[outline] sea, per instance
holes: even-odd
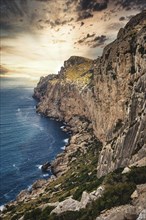
[[[32,98],[33,92],[33,87],[29,86],[16,84],[14,80],[11,81],[7,79],[1,79],[0,100],[0,207],[10,201],[15,199],[19,192],[25,189],[31,189],[32,184],[39,179],[47,179],[51,176],[51,172],[49,171],[45,173],[42,172],[41,167],[44,163],[49,162],[55,159],[56,155],[64,150],[66,144],[68,143],[69,135],[62,130],[63,123],[52,120],[41,115],[36,112],[36,107],[37,101]]]

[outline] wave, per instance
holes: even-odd
[[[36,165],[36,166],[40,171],[42,167],[42,165]]]
[[[17,170],[19,170],[19,167],[16,166],[16,164],[13,164],[13,167]]]
[[[65,150],[66,148],[66,146],[61,147],[62,150]]]
[[[28,191],[30,192],[32,189],[32,185],[29,185],[27,188]]]
[[[1,120],[2,156],[2,163],[4,164],[1,168],[2,171],[1,190],[3,193],[2,198],[0,198],[0,205],[3,205],[7,202],[14,199],[19,192],[25,188],[31,189],[31,184],[40,178],[48,178],[52,175],[50,170],[46,173],[41,172],[43,161],[51,161],[55,158],[57,154],[61,152],[65,149],[65,145],[68,143],[68,139],[64,139],[70,136],[65,133],[61,131],[60,127],[64,125],[65,127],[65,123],[57,123],[56,121],[52,122],[49,118],[39,117],[35,110],[36,107],[35,104],[37,102],[29,100],[32,93],[30,92],[25,93],[24,89],[18,89],[9,91],[7,90],[3,91],[2,104]],[[7,177],[7,184],[4,183]],[[42,149],[42,143],[44,143],[43,150]],[[16,156],[15,151],[17,151],[17,155]]]
[[[41,176],[45,177],[49,177],[51,175],[47,174],[44,174]]]
[[[5,205],[1,205],[0,208],[1,213],[5,208]]]
[[[16,190],[19,186],[17,186],[13,188],[6,193],[4,194],[4,198],[9,199],[11,198],[11,195],[10,194]]]
[[[69,138],[67,138],[62,141],[66,144],[68,144]]]
[[[43,131],[45,129],[37,124],[32,124],[33,126],[37,128],[41,131]]]
[[[33,100],[33,98],[32,97],[24,96],[20,96],[20,99],[25,100]]]

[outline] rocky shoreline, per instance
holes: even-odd
[[[115,220],[119,219],[123,220],[127,219],[144,220],[145,216],[146,202],[146,183],[145,179],[146,159],[146,105],[145,101],[146,75],[146,46],[146,11],[144,11],[130,20],[128,24],[122,29],[119,32],[116,40],[105,48],[101,57],[96,60],[92,60],[82,57],[72,56],[65,62],[58,75],[50,75],[46,77],[42,77],[34,91],[34,98],[38,98],[37,112],[49,117],[57,119],[65,122],[64,130],[71,133],[70,140],[63,153],[59,154],[51,164],[52,171],[54,175],[47,181],[40,180],[33,184],[31,192],[24,191],[19,194],[16,201],[9,204],[4,214],[4,219],[11,219],[9,214],[13,213],[14,220],[15,219],[27,220],[37,213],[41,220],[48,215],[50,220],[59,219],[78,219]],[[113,210],[112,207],[118,207]],[[17,215],[14,213],[17,209]]]

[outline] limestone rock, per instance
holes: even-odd
[[[57,214],[67,211],[75,211],[79,210],[80,204],[79,202],[75,200],[70,197],[69,198],[65,200],[62,202],[60,202],[58,206],[54,209],[53,210],[51,213],[55,213]]]
[[[138,193],[136,189],[132,194],[131,197],[133,199],[138,198]]]
[[[37,188],[42,188],[46,182],[46,180],[42,179],[38,180],[32,185],[32,190],[39,189]]]
[[[89,202],[90,204],[91,200],[92,202],[94,198],[97,198],[89,194],[85,191],[82,193],[82,195],[80,203],[80,208],[85,208]]]
[[[37,111],[47,116],[56,118],[60,120],[64,120],[69,126],[74,134],[83,133],[82,127],[84,123],[83,118],[90,123],[91,129],[96,137],[103,143],[103,147],[100,153],[97,168],[97,175],[100,177],[120,167],[126,167],[139,161],[146,157],[146,124],[145,101],[146,77],[145,44],[146,28],[146,10],[132,18],[125,27],[121,29],[116,40],[110,44],[106,46],[101,57],[94,61],[83,57],[73,56],[64,62],[64,67],[62,67],[59,74],[45,77],[41,79],[34,91],[34,97],[38,98],[40,101],[37,107]],[[68,167],[67,157],[65,155],[63,161],[58,162],[60,169],[55,165],[56,172],[60,173]]]
[[[128,205],[124,205],[126,206],[121,206],[113,208],[114,209],[109,210],[102,214],[98,217],[97,216],[96,220],[126,220],[124,219],[129,220],[133,220],[137,218],[137,215],[135,207]]]
[[[131,169],[129,167],[125,167],[123,171],[122,170],[122,174],[124,174],[130,172]]]
[[[102,186],[100,186],[97,188],[98,189],[90,193],[90,195],[97,197],[95,198],[97,199],[102,196],[102,195],[104,191],[105,188],[102,184]]]
[[[23,201],[29,197],[30,196],[30,192],[27,190],[22,190],[18,195],[16,198],[17,201],[19,202]]]
[[[125,27],[120,30],[116,40],[105,47],[102,56],[95,60],[91,60],[84,57],[72,56],[65,62],[58,75],[51,75],[41,78],[37,86],[34,90],[34,97],[39,100],[36,111],[46,116],[58,120],[63,120],[71,132],[71,137],[68,145],[62,154],[58,155],[51,165],[54,176],[60,176],[64,174],[75,161],[76,155],[78,152],[86,155],[90,146],[100,145],[97,151],[98,162],[97,167],[97,175],[100,177],[120,167],[126,167],[124,172],[128,171],[127,167],[135,166],[141,166],[146,164],[146,87],[146,11],[144,11],[132,18]],[[96,218],[99,220],[119,220],[145,218],[146,200],[146,184],[137,186],[136,191],[132,196],[132,200],[131,205],[126,205],[113,208],[109,210],[105,210]],[[83,192],[82,198],[80,202],[75,200],[70,197],[61,202],[57,203],[55,209],[51,212],[58,214],[67,211],[75,211],[80,209],[101,196],[105,188],[99,188],[92,193]],[[49,193],[49,183],[45,191],[45,183],[40,183],[35,184],[31,194],[27,191],[22,191],[18,196],[15,205],[27,202],[35,200],[41,195],[43,200],[43,193]],[[45,197],[42,206],[42,210],[45,206]],[[51,196],[56,193],[51,190]],[[57,185],[56,191],[61,190]],[[77,165],[74,169],[78,169]],[[14,205],[13,202],[10,206]]]
[[[131,197],[132,199],[132,205],[125,205],[117,207],[115,207],[109,210],[105,210],[101,215],[96,218],[96,220],[120,220],[118,219],[123,220],[139,220],[138,218],[146,220],[145,219],[146,215],[146,184],[140,184],[142,185],[138,185],[135,192],[133,193]]]
[[[142,210],[141,212],[136,220],[146,220],[146,209]]]
[[[96,200],[101,197],[104,191],[104,186],[101,186],[97,188],[98,189],[90,193],[87,193],[85,190],[82,194],[82,195],[80,203],[80,208],[85,208],[87,205],[88,204],[93,201]]]
[[[142,210],[142,209],[146,209],[146,184],[140,184],[142,185],[138,185],[136,189],[137,193],[135,194],[137,194],[134,198],[133,196],[132,204],[136,206],[138,211],[138,212]],[[138,198],[137,196],[138,194]]]

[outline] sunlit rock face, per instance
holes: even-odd
[[[94,61],[86,58],[74,56],[65,62],[59,74],[42,78],[35,89],[34,96],[40,99],[40,101],[37,110],[48,116],[58,118],[67,122],[72,126],[74,125],[73,121],[78,117],[83,117],[88,119],[92,125],[95,136],[103,142],[103,147],[100,153],[97,170],[99,177],[121,166],[126,166],[139,161],[145,157],[146,150],[145,147],[146,140],[145,117],[145,99],[146,77],[145,46],[146,36],[146,31],[145,27],[146,23],[146,11],[143,11],[143,13],[139,14],[130,20],[130,21],[125,27],[119,31],[117,38],[114,42],[106,46],[101,57]],[[78,131],[81,128],[77,126]]]
[[[108,64],[111,64],[110,69],[108,72],[113,77],[114,81],[109,90],[110,103],[115,99],[115,105],[108,105],[111,106],[109,110],[111,114],[107,120],[107,128],[110,123],[109,120],[114,119],[111,126],[106,134],[106,139],[105,146],[101,152],[98,167],[98,172],[99,176],[104,174],[112,170],[121,166],[125,166],[133,163],[145,157],[146,149],[146,131],[145,124],[146,120],[145,111],[145,99],[146,77],[145,49],[145,45],[146,31],[145,27],[146,17],[146,12],[145,12],[133,18],[126,26],[125,29],[120,31],[118,35],[118,39],[112,45],[113,49],[107,47],[104,52],[105,55],[109,56]],[[123,34],[120,38],[120,32],[123,32],[124,36]],[[112,57],[110,60],[110,55]]]

